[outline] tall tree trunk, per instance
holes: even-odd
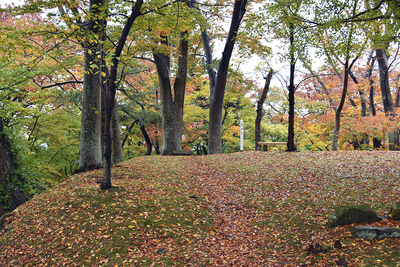
[[[171,155],[175,152],[180,152],[182,148],[183,109],[187,74],[188,54],[188,47],[187,32],[182,32],[180,38],[179,51],[180,53],[178,61],[178,69],[173,89],[174,91],[174,95],[172,95],[172,91],[170,67],[170,58],[168,55],[161,53],[153,54],[158,74],[160,86],[162,120],[163,138],[162,151],[162,155]],[[168,41],[167,36],[161,36],[164,44],[168,45]]]
[[[215,89],[211,88],[210,93],[209,125],[208,152],[210,154],[217,154],[222,153],[222,115],[224,96],[227,79],[229,64],[239,28],[243,17],[245,13],[245,10],[248,0],[242,0],[240,1],[235,1],[233,13],[229,32],[218,68]]]
[[[103,93],[105,97],[106,108],[105,106],[106,114],[104,132],[105,147],[104,151],[103,160],[103,173],[102,182],[100,188],[103,190],[108,189],[112,187],[111,178],[112,156],[112,149],[111,126],[111,119],[115,101],[117,74],[119,59],[121,55],[131,28],[133,24],[137,17],[141,15],[140,10],[144,0],[139,0],[132,4],[131,13],[127,19],[116,47],[113,55],[112,62],[109,73],[105,66],[105,61],[102,62],[102,66],[104,66],[104,72],[108,81],[105,83],[106,87],[103,87]]]
[[[267,96],[269,90],[270,84],[271,78],[272,80],[273,71],[271,68],[268,74],[265,78],[266,79],[263,91],[260,98],[257,102],[257,106],[256,111],[257,114],[255,122],[255,148],[256,152],[261,150],[261,146],[258,144],[261,140],[261,121],[264,114],[263,111],[263,106]]]
[[[383,104],[384,106],[384,111],[387,116],[394,116],[394,106],[390,88],[389,79],[389,71],[388,56],[385,49],[376,49],[376,55],[378,63],[379,69],[380,84]],[[395,150],[395,146],[398,141],[396,130],[388,133],[389,141],[389,150]]]
[[[99,77],[98,70],[92,67],[95,63],[92,56],[90,51],[85,51],[84,78],[83,90],[82,113],[81,120],[80,143],[80,152],[79,169],[86,169],[95,166],[102,164],[101,145],[101,93],[99,85]]]
[[[295,150],[294,139],[294,118],[295,114],[294,110],[295,102],[295,95],[294,97],[295,92],[294,79],[295,69],[295,65],[296,61],[294,55],[294,28],[292,23],[290,23],[290,74],[288,91],[289,109],[288,133],[287,150],[288,151],[294,152]]]
[[[101,137],[101,91],[99,83],[99,71],[96,67],[100,65],[96,57],[96,53],[98,50],[98,40],[92,40],[91,36],[95,36],[99,34],[101,30],[102,19],[98,19],[103,11],[99,7],[105,3],[105,0],[89,0],[89,12],[91,15],[92,21],[88,21],[83,27],[85,34],[84,38],[88,39],[82,44],[85,51],[84,56],[84,78],[83,89],[82,112],[81,122],[80,143],[80,152],[79,169],[85,169],[102,164]]]
[[[372,116],[376,116],[376,111],[374,99],[374,81],[372,77],[372,74],[373,66],[376,60],[376,57],[373,57],[368,71],[369,87],[369,109],[371,113]],[[373,148],[380,148],[382,145],[381,140],[375,137],[373,137]]]

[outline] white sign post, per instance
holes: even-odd
[[[243,131],[244,133],[243,126],[243,120],[241,120],[240,123],[240,150],[242,153],[243,149]]]

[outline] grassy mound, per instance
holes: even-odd
[[[0,262],[6,266],[218,266],[224,265],[245,266],[307,266],[320,264],[320,266],[344,265],[351,266],[396,266],[400,258],[400,239],[368,240],[354,239],[349,231],[352,226],[340,226],[333,229],[327,227],[327,214],[341,204],[368,204],[385,217],[391,205],[399,200],[400,155],[395,152],[318,152],[286,153],[245,152],[239,153],[207,156],[177,157],[143,157],[135,158],[113,168],[113,189],[101,191],[95,181],[101,179],[101,170],[74,175],[59,185],[37,196],[18,208],[5,219],[5,225],[0,234]],[[389,219],[370,225],[376,226],[400,227],[400,223]]]

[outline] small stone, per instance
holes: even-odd
[[[158,248],[157,253],[161,253],[159,254],[164,253],[168,252],[167,251],[166,249],[162,248],[163,249],[159,249]]]

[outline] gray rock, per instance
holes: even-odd
[[[379,239],[384,238],[391,237],[396,238],[400,237],[400,229],[398,228],[383,227],[379,227],[378,230],[378,237]]]
[[[393,204],[390,211],[391,219],[394,220],[400,221],[400,203],[396,203],[394,204]]]
[[[378,235],[378,229],[377,227],[365,226],[356,226],[351,231],[353,236],[357,238],[370,239],[376,238]]]
[[[398,228],[382,227],[360,226],[356,226],[351,231],[353,236],[357,238],[370,239],[376,238],[381,239],[390,237],[392,238],[396,238],[400,237],[400,229]]]
[[[381,220],[373,209],[366,205],[353,204],[349,205],[340,205],[335,211],[331,212],[328,216],[328,227],[335,227],[339,225],[343,225],[355,223],[372,222]]]

